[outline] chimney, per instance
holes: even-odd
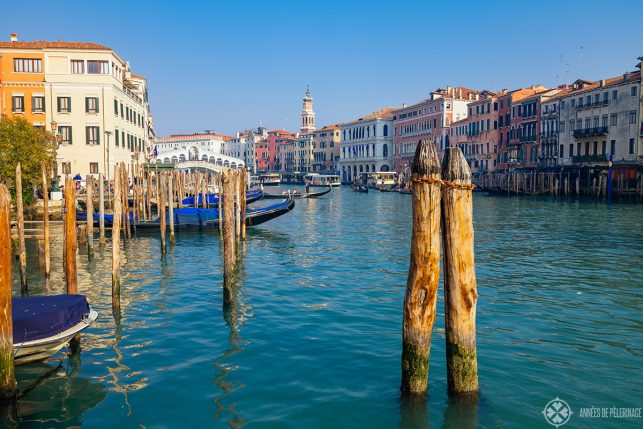
[[[462,88],[460,88],[458,92],[459,92],[458,98],[461,99],[462,97]]]
[[[447,94],[450,94],[452,92],[452,88],[449,86],[447,86],[446,89]]]
[[[628,73],[624,73],[623,76],[624,83],[625,82],[627,82],[628,77]]]
[[[600,81],[600,87],[604,87],[605,85],[605,81],[606,80],[602,79]]]
[[[408,107],[406,103],[403,103],[402,107],[404,108]]]
[[[10,34],[10,41],[13,42],[17,42],[18,40],[18,34],[14,32]]]
[[[507,93],[507,89],[505,88],[503,88],[501,92],[503,94],[501,95],[506,95]]]

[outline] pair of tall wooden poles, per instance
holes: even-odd
[[[412,168],[412,199],[413,225],[410,262],[404,305],[401,391],[422,395],[427,389],[432,327],[435,321],[440,259],[440,229],[444,248],[444,286],[447,370],[448,388],[450,393],[470,393],[478,391],[478,378],[475,322],[477,295],[474,260],[474,235],[472,217],[472,197],[471,174],[468,164],[459,148],[447,148],[441,167],[433,142],[423,140],[418,144]]]

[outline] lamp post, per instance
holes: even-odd
[[[57,122],[52,120],[50,124],[51,126],[52,138],[54,146],[54,177],[57,178],[57,157],[58,143],[56,137],[57,126]]]

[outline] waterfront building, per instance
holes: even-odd
[[[228,156],[242,160],[252,174],[258,172],[257,168],[256,145],[261,142],[267,139],[268,135],[268,130],[264,127],[260,127],[255,130],[246,130],[237,132],[235,137],[233,137],[225,142],[224,154]]]
[[[308,133],[300,133],[294,140],[294,170],[300,172],[312,172],[335,171],[338,169],[340,138],[338,125],[330,125]]]
[[[405,105],[401,108],[393,111],[394,119],[394,168],[396,172],[401,173],[407,172],[411,165],[418,142],[423,139],[431,139],[436,144],[440,157],[448,143],[448,129],[452,122],[461,120],[467,116],[467,105],[479,97],[479,92],[463,87],[448,87],[439,88],[432,92],[429,98],[409,106]]]
[[[558,87],[558,93],[551,97],[543,99],[538,110],[540,122],[538,153],[538,161],[537,166],[543,168],[554,167],[558,166],[559,141],[558,136],[560,132],[565,132],[566,128],[566,123],[560,120],[560,99],[569,93],[572,89],[572,85],[562,85]]]
[[[107,166],[119,162],[129,163],[134,160],[141,162],[147,161],[153,137],[153,125],[147,95],[148,91],[147,82],[144,77],[132,74],[129,63],[124,60],[111,48],[94,43],[79,42],[45,41],[19,42],[16,34],[12,34],[10,42],[0,42],[0,53],[2,60],[0,91],[3,104],[2,115],[21,116],[57,135],[58,144],[56,162],[59,173],[88,175],[106,172]]]
[[[514,104],[539,92],[549,89],[541,85],[532,85],[532,86],[511,91],[504,89],[498,96],[497,100],[499,105],[498,120],[498,150],[496,162],[496,169],[506,169],[517,164],[517,158],[514,151],[510,156],[510,143],[517,133],[516,129],[518,121],[517,115],[515,121],[513,118],[516,112],[514,108]]]
[[[175,164],[187,161],[204,161],[223,166],[235,168],[245,166],[244,161],[224,154],[225,143],[233,138],[232,137],[219,135],[209,130],[205,132],[186,135],[174,135],[163,138],[157,138],[155,142],[157,154],[156,158],[156,162],[161,162],[165,164]]]
[[[394,127],[393,120],[393,112],[399,108],[393,107],[388,107],[352,121],[340,125],[340,155],[339,168],[342,182],[350,182],[360,177],[361,173],[384,171],[391,171],[393,167],[393,146],[394,142],[393,131]]]
[[[635,167],[628,170],[635,176],[626,179],[635,177],[636,171],[635,166],[642,161],[641,137],[643,133],[641,117],[641,70],[593,82],[579,80],[574,83],[571,91],[560,99],[560,121],[566,123],[566,130],[559,133],[559,163],[564,166],[606,166],[611,156],[615,165],[623,167]]]
[[[513,167],[521,168],[533,168],[537,167],[539,162],[540,132],[541,121],[540,116],[542,102],[547,101],[564,89],[562,88],[555,88],[541,91],[513,103],[512,108],[512,124],[514,131],[508,144],[508,155]]]
[[[476,100],[468,104],[468,114],[466,118],[452,123],[449,130],[450,146],[460,147],[473,173],[494,171],[496,164],[496,160],[498,148],[499,133],[498,129],[499,113],[498,94],[492,91],[486,90],[480,93]]]
[[[297,136],[293,134],[293,138],[286,138],[278,145],[279,157],[279,171],[284,172],[293,172],[295,169],[295,140]]]
[[[268,131],[267,138],[256,145],[256,154],[258,171],[279,171],[281,167],[280,164],[280,146],[284,144],[286,140],[291,140],[296,136],[294,134],[282,129],[276,129],[278,130]]]

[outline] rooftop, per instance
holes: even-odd
[[[95,43],[89,42],[66,42],[58,40],[59,41],[45,41],[41,40],[39,41],[31,41],[27,42],[23,41],[18,41],[0,42],[0,49],[16,49],[27,50],[31,49],[35,50],[46,49],[67,49],[90,50],[104,50],[109,51],[111,48]]]

